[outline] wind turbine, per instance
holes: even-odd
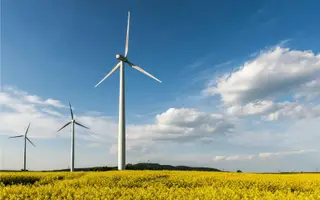
[[[161,83],[161,81],[141,68],[129,61],[127,56],[128,56],[129,35],[130,19],[130,12],[128,12],[127,30],[126,35],[125,53],[124,56],[120,54],[117,54],[116,57],[119,61],[119,62],[100,82],[94,87],[96,87],[101,83],[115,71],[119,68],[120,68],[120,77],[119,98],[119,114],[118,135],[118,170],[124,170],[125,168],[125,161],[126,157],[125,152],[125,135],[126,137],[125,130],[125,79],[124,75],[125,67],[125,63],[126,63],[133,68],[139,71],[152,78]]]
[[[73,113],[70,102],[69,103],[71,117],[71,121],[70,121],[67,123],[56,132],[58,132],[69,125],[70,124],[72,125],[71,130],[71,159],[70,163],[71,161],[71,166],[70,171],[73,172],[74,170],[74,149],[75,133],[75,124],[87,129],[89,129],[89,128],[83,125],[76,121],[75,120],[73,114]]]
[[[24,166],[23,170],[26,171],[26,143],[27,139],[35,148],[35,146],[27,136],[28,131],[31,123],[29,123],[29,124],[24,135],[21,135],[9,137],[10,138],[15,138],[24,137]]]

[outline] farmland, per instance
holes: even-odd
[[[165,200],[170,199],[174,200],[179,199],[258,199],[290,199],[294,200],[301,199],[320,199],[320,174],[260,174],[238,173],[216,172],[199,172],[177,171],[131,171],[90,172],[1,172],[0,177],[0,199],[89,199],[161,199]]]

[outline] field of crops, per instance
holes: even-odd
[[[30,199],[34,200],[39,199],[88,199],[92,200],[99,199],[141,199],[150,200],[154,199],[173,200],[181,199],[185,200],[190,199],[208,200],[217,199],[225,200],[240,199],[256,200],[265,199],[291,200],[306,199],[320,199],[320,174],[263,174],[230,173],[214,172],[191,172],[169,171],[111,171],[107,172],[76,172],[72,173],[66,172],[0,172],[0,200],[4,199],[25,200]]]

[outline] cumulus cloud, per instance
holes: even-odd
[[[228,114],[234,116],[262,116],[262,119],[270,121],[277,120],[284,118],[300,119],[309,118],[315,118],[320,116],[320,105],[313,105],[309,106],[298,102],[290,102],[288,101],[276,103],[272,101],[260,101],[256,102],[252,102],[247,104],[243,106],[239,105],[232,106],[226,109]]]
[[[254,158],[254,155],[231,155],[229,156],[215,156],[213,159],[213,161],[219,161],[223,160],[230,161],[245,160],[250,160]]]
[[[9,93],[2,92],[1,94],[0,92],[0,104],[4,106],[6,106],[6,108],[10,109],[17,112],[34,113],[36,110],[35,105],[31,104],[25,104],[18,98],[13,96]]]
[[[258,154],[258,157],[261,158],[270,158],[275,157],[288,156],[292,155],[303,154],[311,152],[316,152],[316,150],[299,150],[295,151],[291,151],[283,152],[265,153],[262,153]]]
[[[253,102],[247,104],[243,106],[239,105],[232,106],[228,108],[227,109],[227,113],[231,115],[238,116],[257,115],[265,114],[266,113],[271,111],[275,111],[280,105],[278,105],[271,101],[258,101],[258,102],[251,103]]]
[[[207,88],[203,91],[208,95],[221,95],[222,101],[228,105],[236,105],[247,104],[251,102],[266,100],[271,100],[288,94],[288,92],[301,92],[301,88],[309,84],[313,85],[313,80],[317,80],[320,74],[320,54],[317,55],[310,51],[305,51],[291,50],[287,48],[282,48],[278,46],[276,48],[261,54],[253,60],[247,62],[236,71],[226,75],[218,80],[216,86]],[[307,94],[309,95],[312,93],[312,89]]]
[[[263,117],[265,119],[269,121],[278,120],[282,118],[290,118],[299,119],[312,118],[316,118],[320,116],[320,105],[316,106],[308,107],[302,104],[298,103],[289,103],[285,104],[276,111],[274,112],[272,112]]]
[[[155,140],[164,141],[169,140],[174,141],[188,141],[196,139],[207,140],[207,141],[211,138],[216,134],[224,134],[232,132],[235,126],[223,116],[219,114],[208,113],[189,108],[170,108],[165,112],[156,116],[156,124],[146,126],[142,132],[147,135],[152,133],[152,139]]]
[[[48,108],[43,108],[42,111],[51,115],[59,117],[63,117],[63,115],[61,113]]]
[[[316,152],[316,150],[299,150],[295,151],[285,151],[281,152],[263,153],[247,155],[238,155],[220,156],[215,156],[213,159],[213,161],[239,161],[243,160],[262,159],[269,159],[277,157],[281,157],[295,155],[304,154],[312,152]]]
[[[212,142],[214,135],[219,134],[223,134],[231,132],[233,128],[233,124],[226,119],[223,115],[203,112],[194,109],[186,108],[171,108],[160,114],[156,115],[154,123],[137,125],[127,124],[127,147],[128,151],[133,151],[148,152],[154,143],[159,143],[168,141],[173,142],[185,142],[197,140],[207,144]],[[54,109],[50,107],[54,104],[44,103],[52,101],[43,101],[36,95],[31,95],[26,92],[9,87],[6,91],[0,94],[0,103],[6,110],[0,113],[0,134],[9,135],[14,135],[24,131],[29,122],[31,122],[30,137],[43,138],[53,138],[59,136],[70,137],[65,133],[71,130],[67,128],[57,133],[57,130],[70,120],[69,113],[64,114],[58,110],[59,106]],[[75,117],[77,121],[89,127],[90,130],[77,128],[77,138],[84,140],[92,144],[91,147],[96,146],[100,143],[108,144],[112,152],[117,144],[117,134],[118,128],[117,121],[111,117],[102,115],[95,112],[88,112],[86,113],[75,113]]]
[[[169,125],[173,125],[181,127],[191,127],[198,126],[204,123],[209,123],[212,121],[217,121],[223,119],[223,116],[219,114],[215,114],[200,112],[194,109],[186,108],[182,108],[178,109],[174,108],[169,108],[166,112],[156,116],[156,117],[158,124]]]
[[[304,99],[308,101],[313,100],[320,96],[320,78],[317,78],[317,79],[310,81],[305,84],[300,88],[300,92],[297,92],[294,96],[294,98],[299,99]]]
[[[56,131],[69,120],[69,116],[63,114],[58,111],[52,109],[51,106],[56,105],[55,109],[63,107],[60,101],[51,99],[45,101],[41,101],[40,102],[41,98],[35,95],[30,95],[26,92],[17,89],[12,87],[7,86],[4,90],[0,95],[0,104],[3,109],[0,115],[0,134],[9,135],[14,135],[18,133],[24,132],[25,129],[29,122],[31,122],[30,133],[29,131],[30,137],[45,138],[52,138],[57,136],[61,134]],[[82,118],[86,118],[83,115]],[[80,133],[81,136],[81,130]]]
[[[4,91],[9,93],[13,96],[19,97],[23,98],[26,102],[28,102],[32,104],[36,104],[52,106],[58,108],[62,108],[67,107],[60,102],[60,101],[50,98],[44,100],[38,96],[36,95],[31,95],[26,92],[10,86],[5,86],[4,89]]]

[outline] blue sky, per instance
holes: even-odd
[[[126,102],[127,108],[128,162],[134,162],[150,160],[166,164],[204,165],[232,170],[242,169],[247,171],[308,170],[314,170],[320,163],[316,151],[320,150],[316,142],[320,137],[317,131],[320,113],[319,100],[320,79],[319,54],[320,48],[318,18],[317,1],[307,3],[287,1],[231,1],[217,2],[203,1],[179,3],[159,1],[38,1],[34,0],[26,2],[13,0],[1,2],[1,108],[2,112],[0,134],[2,154],[2,167],[19,169],[22,165],[22,140],[7,140],[8,136],[23,131],[31,121],[30,137],[38,144],[36,148],[28,148],[28,168],[33,169],[68,167],[69,159],[70,139],[69,130],[59,133],[54,132],[70,117],[66,105],[71,101],[79,120],[93,129],[88,132],[79,129],[76,150],[76,166],[114,165],[118,162],[116,154],[119,72],[115,73],[96,89],[94,85],[117,64],[115,54],[124,53],[127,11],[131,10],[131,20],[129,50],[129,59],[161,80],[161,84],[131,68],[126,67]],[[291,169],[291,164],[298,159],[306,161]],[[57,162],[52,161],[51,157],[60,158]]]

